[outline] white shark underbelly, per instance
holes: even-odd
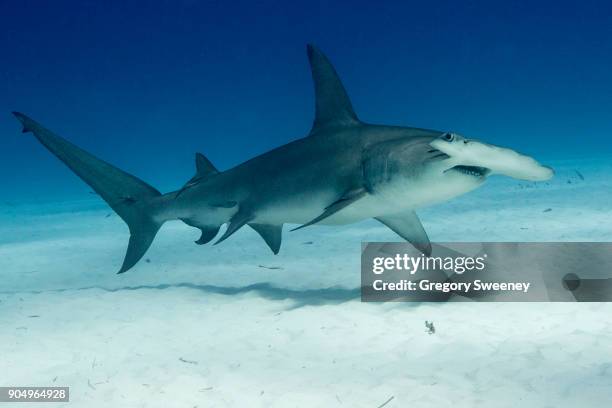
[[[350,205],[322,220],[317,224],[324,225],[340,225],[353,223],[376,217],[399,214],[436,204],[466,193],[480,186],[485,180],[459,175],[448,177],[443,180],[437,180],[433,177],[425,176],[410,183],[399,183],[387,186],[379,191],[367,194]],[[278,225],[286,223],[295,224],[305,224],[322,213],[337,197],[331,192],[310,195],[294,200],[273,203],[263,208],[257,216],[256,221]]]

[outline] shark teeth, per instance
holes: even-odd
[[[482,177],[486,175],[489,171],[489,169],[483,167],[473,166],[468,166],[458,165],[460,166],[455,166],[448,170],[454,170],[462,173],[468,175],[476,177]]]

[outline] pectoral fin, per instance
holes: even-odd
[[[377,220],[388,227],[400,236],[412,244],[414,247],[423,252],[426,256],[430,256],[432,251],[432,247],[426,232],[423,227],[417,215],[413,210],[405,213],[391,216],[376,217]]]
[[[359,188],[361,189],[352,190],[343,195],[340,199],[331,204],[330,206],[326,207],[323,213],[307,223],[293,229],[290,231],[293,231],[315,224],[332,215],[343,209],[349,205],[362,198],[368,193],[364,188]]]
[[[260,224],[254,223],[250,223],[249,226],[253,229],[263,238],[266,243],[270,248],[274,254],[278,254],[281,245],[282,237],[282,225]]]

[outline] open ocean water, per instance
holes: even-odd
[[[71,386],[71,402],[62,406],[181,407],[288,406],[487,407],[603,407],[612,403],[612,329],[610,304],[544,303],[365,304],[359,301],[360,242],[398,240],[396,235],[374,220],[338,227],[314,227],[289,233],[286,225],[281,252],[275,257],[253,230],[244,228],[219,246],[197,246],[198,231],[179,222],[165,224],[142,261],[128,273],[117,275],[130,233],[120,218],[87,186],[20,127],[10,111],[23,112],[84,149],[166,192],[178,189],[195,173],[194,152],[202,152],[222,171],[276,147],[307,135],[313,121],[314,99],[305,44],[316,43],[336,66],[359,117],[366,122],[446,130],[521,151],[556,169],[554,179],[536,183],[495,176],[476,191],[418,212],[431,241],[610,241],[612,237],[612,120],[612,8],[607,2],[361,2],[222,2],[185,0],[147,2],[0,1],[0,187],[0,386]],[[435,335],[425,332],[424,320],[436,322]]]

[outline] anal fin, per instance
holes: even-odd
[[[330,205],[326,207],[323,213],[312,220],[306,223],[291,230],[291,231],[295,231],[308,226],[315,224],[332,215],[343,209],[349,205],[362,198],[368,193],[364,188],[359,188],[361,189],[352,190],[344,194],[341,198]]]
[[[188,225],[197,228],[201,231],[201,235],[199,239],[195,241],[196,244],[201,245],[205,244],[211,241],[217,234],[219,232],[220,226],[210,225],[203,225],[202,223],[186,218],[181,218],[182,221]]]
[[[219,232],[220,226],[216,227],[198,227],[201,231],[201,235],[199,239],[195,241],[196,244],[201,245],[205,244],[211,241],[217,234]]]
[[[432,247],[426,232],[423,227],[417,215],[414,211],[404,213],[391,216],[375,217],[378,221],[385,225],[403,238],[427,256],[430,256],[432,251]]]
[[[282,225],[262,224],[254,223],[250,223],[249,226],[257,232],[261,236],[272,251],[275,255],[279,252],[281,244],[282,238]]]

